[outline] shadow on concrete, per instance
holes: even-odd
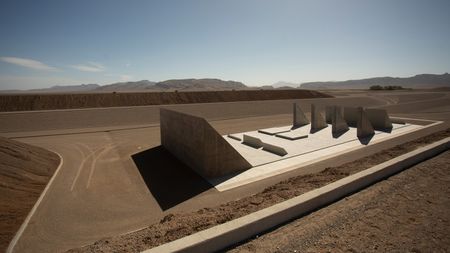
[[[163,147],[162,146],[158,146],[133,155],[132,158],[149,190],[157,201],[162,210],[167,210],[208,190],[213,187],[208,182],[179,160]]]
[[[364,137],[358,137],[359,140],[361,144],[366,145],[368,145],[374,136],[374,134]]]
[[[350,129],[338,132],[332,133],[333,138],[336,138],[334,139],[338,138],[344,134],[348,131],[350,131],[348,130]]]

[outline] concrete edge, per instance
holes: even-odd
[[[162,245],[143,251],[144,253],[165,252],[212,252],[222,249],[263,232],[278,225],[303,215],[340,199],[343,197],[355,192],[383,179],[445,151],[450,148],[450,136],[444,139],[402,155],[385,162],[322,187],[308,192],[296,197],[250,214],[214,227],[199,232]]]
[[[18,241],[22,235],[29,223],[31,218],[34,214],[53,182],[61,168],[63,164],[63,157],[58,153],[54,151],[50,151],[56,154],[60,159],[60,163],[55,171],[44,189],[36,202],[20,227],[13,238],[10,242],[7,249],[6,248],[6,253],[12,253]]]

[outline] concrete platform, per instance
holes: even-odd
[[[309,123],[308,125],[292,130],[288,132],[280,133],[275,135],[276,137],[283,138],[289,140],[296,140],[304,138],[307,138],[309,133],[310,133],[310,128]]]
[[[225,136],[224,137],[253,167],[245,171],[238,174],[212,180],[208,180],[217,190],[222,191],[227,190],[250,183],[306,166],[328,158],[334,157],[371,144],[380,142],[397,137],[401,135],[427,127],[418,125],[408,124],[403,125],[399,124],[393,124],[392,132],[388,133],[377,130],[370,140],[357,138],[357,129],[352,127],[346,132],[336,138],[332,136],[331,128],[325,128],[317,132],[308,135],[308,138],[292,140],[271,136],[254,131],[237,134],[234,136],[241,136],[244,134],[258,138],[263,142],[278,146],[284,148],[288,154],[281,157],[275,154],[270,153],[260,149],[254,149]],[[308,125],[291,132],[299,131],[297,134],[310,130],[310,126]]]

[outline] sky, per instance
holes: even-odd
[[[446,0],[339,0],[297,0],[293,1],[275,0],[198,0],[124,1],[106,0],[48,1],[0,0],[0,89],[29,89],[47,87],[55,85],[71,85],[91,83],[105,84],[123,81],[149,80],[154,81],[188,78],[214,78],[239,81],[251,86],[270,85],[279,81],[298,83],[316,81],[346,80],[382,76],[406,77],[424,73],[441,74],[450,71],[450,1]]]

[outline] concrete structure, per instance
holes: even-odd
[[[449,149],[450,147],[450,137],[418,149],[344,178],[324,186],[305,193],[301,195],[258,211],[196,233],[156,247],[143,251],[143,253],[182,252],[216,252],[242,241],[260,234],[282,224],[332,203],[399,172]]]
[[[358,115],[357,111],[358,112],[356,107],[344,107],[344,119],[349,126],[356,127],[357,123]]]
[[[331,124],[332,122],[332,118],[333,110],[334,106],[326,106],[325,108],[325,112],[326,122],[327,124]]]
[[[349,130],[348,124],[346,122],[343,117],[341,107],[337,106],[333,106],[331,115],[332,117],[332,133],[335,134],[341,133],[346,131]]]
[[[392,129],[392,123],[385,109],[366,109],[365,111],[368,118],[375,130],[385,130]]]
[[[246,170],[251,167],[250,163],[240,154],[203,118],[161,108],[160,111],[160,127],[161,145],[203,177],[207,178],[223,176],[234,172]]]
[[[324,128],[328,127],[328,126],[323,115],[319,110],[314,104],[311,104],[311,132],[314,132]]]
[[[243,144],[256,148],[260,148],[264,145],[263,144],[261,140],[261,139],[248,135],[244,134],[243,137]]]
[[[294,103],[293,106],[293,124],[292,128],[297,128],[306,125],[310,123],[306,116],[297,103]]]
[[[287,151],[283,148],[279,146],[267,143],[263,143],[263,150],[276,154],[282,156],[284,156],[288,154]]]
[[[358,138],[362,138],[371,136],[375,134],[374,129],[365,112],[363,108],[362,107],[358,107],[357,110],[357,136]]]

